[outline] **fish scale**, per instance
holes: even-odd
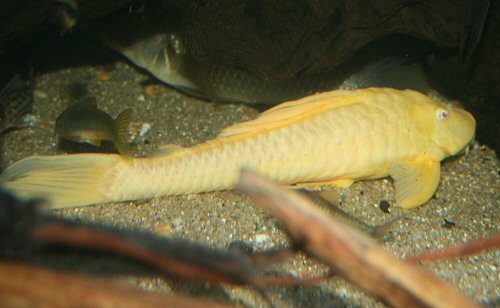
[[[133,158],[107,154],[81,154],[46,157],[40,156],[29,157],[11,166],[0,176],[0,180],[6,188],[24,197],[44,197],[50,199],[54,207],[79,206],[114,201],[134,200],[166,195],[193,193],[230,189],[235,186],[241,168],[250,168],[283,184],[328,182],[334,185],[345,186],[354,181],[392,176],[396,187],[396,204],[408,208],[426,203],[437,189],[440,173],[440,161],[448,156],[455,155],[472,142],[475,132],[475,120],[468,112],[436,101],[416,91],[385,88],[325,92],[298,100],[283,103],[263,113],[256,119],[234,125],[222,131],[218,138],[187,148],[170,145],[162,156],[147,158]]]

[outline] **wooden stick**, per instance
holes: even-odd
[[[410,262],[431,261],[454,258],[472,255],[484,250],[489,249],[496,247],[500,247],[500,232],[488,238],[474,240],[470,242],[447,247],[441,249],[435,250],[430,250],[417,254],[411,255],[406,259]]]
[[[461,294],[454,288],[437,278],[431,273],[413,266],[395,257],[369,237],[341,222],[337,221],[326,212],[321,210],[305,197],[298,193],[280,186],[248,170],[242,170],[237,186],[239,190],[245,193],[277,217],[284,221],[292,238],[302,246],[306,252],[332,267],[338,273],[361,287],[367,291],[379,296],[392,305],[398,307],[478,307],[471,299]]]
[[[136,235],[137,239],[132,238],[132,233],[128,236],[106,229],[84,225],[75,225],[59,221],[42,223],[33,229],[32,236],[41,243],[64,245],[116,253],[116,254],[144,262],[161,270],[168,275],[172,277],[222,283],[246,284],[259,287],[255,281],[254,270],[250,261],[245,259],[244,255],[233,252],[227,252],[214,249],[180,240],[156,238],[149,235]]]
[[[123,285],[109,279],[91,277],[87,275],[70,273],[17,262],[0,260],[0,307],[7,307],[129,307],[235,307],[231,305],[214,303],[206,300],[198,300],[182,296],[151,293],[139,289],[135,287]]]

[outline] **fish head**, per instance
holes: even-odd
[[[451,103],[447,104],[439,103],[432,108],[434,127],[431,139],[447,156],[452,156],[458,154],[469,145],[473,141],[475,136],[476,122],[472,114],[464,109],[456,107]]]

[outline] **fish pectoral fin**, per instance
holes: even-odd
[[[396,204],[405,208],[411,208],[419,206],[428,201],[433,195],[437,189],[440,179],[440,161],[430,158],[425,158],[414,161],[401,163],[396,164],[390,168],[389,173],[394,180],[396,193]]]
[[[100,147],[102,143],[102,140],[85,140],[85,142],[90,144],[96,147]]]
[[[326,184],[333,185],[333,186],[341,188],[347,188],[351,186],[354,182],[354,180],[350,179],[339,179],[335,180],[323,183]]]

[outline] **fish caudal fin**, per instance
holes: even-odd
[[[88,205],[110,201],[105,195],[107,184],[104,179],[112,167],[122,158],[118,155],[92,154],[73,154],[75,155],[41,156],[33,156],[22,160],[8,167],[0,176],[0,183],[8,190],[23,198],[38,198],[47,199],[50,203],[52,208],[62,208]]]
[[[390,229],[394,227],[395,224],[401,220],[401,217],[399,217],[381,225],[374,226],[370,233],[370,235],[379,240],[382,240],[386,236]]]
[[[127,109],[120,114],[119,114],[115,120],[115,138],[114,142],[115,146],[119,153],[125,156],[132,156],[132,152],[129,145],[127,141],[128,127],[130,123],[133,111],[131,109]]]

